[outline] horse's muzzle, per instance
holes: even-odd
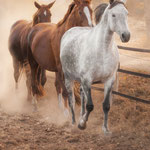
[[[121,34],[121,41],[124,42],[124,43],[129,41],[130,39],[130,32],[125,32]]]

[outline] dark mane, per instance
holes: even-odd
[[[34,27],[34,25],[38,24],[38,19],[39,11],[37,11],[33,16],[33,20],[32,24]]]
[[[110,5],[109,9],[111,9],[117,5],[119,4],[123,4],[125,7],[125,4],[123,2],[119,1],[115,1],[111,4]]]
[[[70,4],[67,12],[63,19],[59,22],[58,22],[57,26],[59,27],[60,26],[65,22],[71,13],[75,5],[74,1],[73,3]]]
[[[108,5],[107,3],[103,3],[99,5],[95,8],[94,12],[95,14],[95,21],[97,25],[100,21],[103,14],[105,10]]]

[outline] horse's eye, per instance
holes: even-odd
[[[114,13],[112,16],[112,17],[116,17]]]

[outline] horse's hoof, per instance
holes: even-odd
[[[112,134],[112,132],[110,131],[106,131],[104,132],[105,136],[111,136]]]
[[[76,125],[76,121],[72,121],[72,126],[75,126]]]
[[[86,128],[86,123],[85,126],[80,126],[82,125],[78,124],[78,128],[81,130],[87,129]]]
[[[63,109],[63,105],[61,95],[60,93],[58,96],[58,104],[60,109]]]
[[[64,116],[67,118],[69,118],[69,111],[70,110],[66,109],[64,111]]]
[[[85,122],[83,118],[81,118],[78,125],[78,128],[82,130],[86,129],[86,120]]]
[[[105,135],[111,135],[113,133],[109,131],[108,128],[107,128],[103,126],[102,125],[102,129]]]
[[[38,108],[34,106],[32,112],[34,113],[38,112]]]

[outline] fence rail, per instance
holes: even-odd
[[[150,104],[150,101],[148,100],[143,99],[131,96],[118,92],[114,91],[111,92],[115,95],[116,95],[126,98],[131,99],[135,101],[142,102],[140,103]],[[104,89],[102,88],[92,86],[92,87],[93,90],[102,91],[103,93]]]
[[[150,78],[150,75],[136,72],[131,71],[122,69],[118,69],[118,72],[124,73],[128,74],[142,77],[146,78]]]
[[[131,51],[137,52],[150,53],[150,50],[148,49],[144,49],[136,48],[126,47],[122,46],[118,46],[119,49]]]

